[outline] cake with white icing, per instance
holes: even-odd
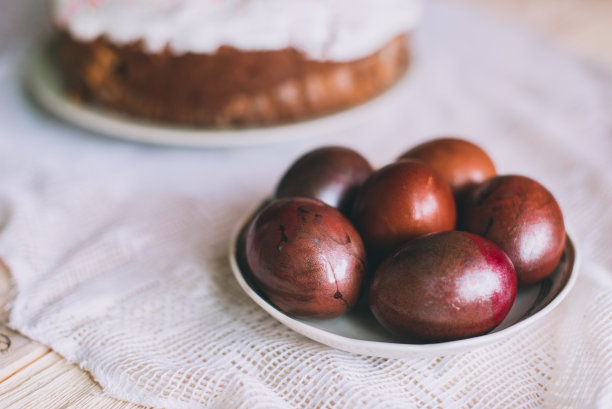
[[[278,123],[320,115],[349,107],[375,96],[395,82],[406,69],[409,59],[408,37],[416,25],[420,12],[420,0],[55,0],[54,18],[59,40],[59,62],[68,92],[79,99],[139,117],[168,122],[210,125]]]

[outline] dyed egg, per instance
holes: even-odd
[[[428,235],[406,244],[378,268],[374,276],[369,293],[369,304],[374,315],[382,326],[397,334],[429,342],[445,341],[481,335],[496,327],[506,316],[512,307],[517,291],[517,277],[511,261],[505,253],[489,240],[466,232],[450,231]]]
[[[358,193],[352,213],[352,219],[363,238],[369,252],[377,258],[387,255],[406,241],[425,234],[454,229],[456,218],[455,202],[449,186],[439,174],[428,166],[420,162],[411,160],[403,160],[388,165],[373,173]]]
[[[348,148],[331,146],[320,148],[312,151],[299,158],[286,172],[281,179],[276,189],[275,198],[292,197],[306,197],[318,199],[331,206],[340,209],[345,215],[349,213],[358,189],[372,173],[372,168],[368,161],[358,153]]]
[[[366,269],[366,253],[361,237],[347,218],[334,208],[314,199],[300,198],[287,198],[274,201],[259,212],[251,223],[246,240],[247,261],[255,281],[273,305],[282,311],[295,317],[329,319],[342,315],[352,308],[357,300]]]
[[[465,203],[461,218],[462,229],[485,237],[492,241],[508,254],[517,272],[519,285],[524,286],[536,283],[551,274],[559,262],[563,252],[566,237],[563,217],[560,207],[551,193],[539,183],[524,176],[509,175],[493,177],[471,191]]]
[[[454,138],[442,138],[426,142],[415,147],[403,154],[399,159],[412,159],[422,161],[440,173],[450,186],[457,199],[462,195],[464,191],[472,185],[480,183],[489,178],[496,175],[496,170],[492,160],[483,149],[466,140]]]

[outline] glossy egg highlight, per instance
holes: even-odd
[[[363,238],[369,252],[377,258],[386,256],[404,242],[425,234],[454,229],[456,220],[456,210],[454,198],[448,185],[438,173],[428,166],[420,162],[411,160],[403,160],[386,166],[373,173],[360,190],[356,199],[352,214],[352,219]]]
[[[368,161],[356,151],[344,147],[330,146],[316,149],[298,158],[284,174],[277,186],[275,194],[275,198],[292,197],[306,197],[318,199],[331,206],[340,209],[345,215],[349,213],[358,189],[372,173],[372,168]]]
[[[440,138],[425,142],[413,148],[401,155],[399,159],[412,159],[421,161],[427,164],[440,173],[450,186],[457,200],[463,194],[466,189],[496,175],[496,169],[492,160],[484,150],[475,144],[466,140],[457,138]]]
[[[513,263],[517,273],[520,286],[527,286],[538,282],[550,275],[559,263],[564,249],[566,235],[563,215],[558,203],[550,192],[538,182],[527,177],[515,175],[505,175],[489,179],[471,191],[462,211],[461,222],[461,229],[483,236],[494,242],[507,253]]]
[[[401,336],[417,339],[424,342],[438,342],[460,339],[484,334],[500,324],[510,310],[516,297],[517,281],[515,270],[508,256],[493,243],[479,236],[464,232],[450,231],[430,235],[411,241],[382,263],[374,275],[369,294],[369,304],[374,315],[382,326]]]
[[[247,234],[246,245],[247,261],[256,283],[272,304],[282,311],[294,317],[326,319],[338,317],[351,309],[356,304],[367,266],[365,249],[360,236],[347,218],[334,208],[314,199],[302,198],[284,198],[272,202],[258,213],[252,222]]]

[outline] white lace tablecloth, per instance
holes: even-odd
[[[402,96],[374,121],[325,138],[253,148],[192,150],[136,145],[103,139],[55,120],[36,109],[22,91],[20,78],[24,41],[0,41],[0,208],[8,223],[0,238],[0,255],[11,268],[16,286],[9,325],[48,346],[91,373],[109,395],[137,403],[174,408],[454,408],[612,408],[612,197],[612,70],[590,66],[538,38],[471,11],[430,2],[417,43],[417,61]],[[271,192],[283,170],[304,151],[323,144],[345,144],[362,152],[376,165],[383,165],[420,140],[445,133],[472,138],[491,153],[501,173],[522,173],[542,181],[558,197],[585,261],[574,291],[545,322],[499,343],[457,355],[396,360],[347,354],[306,339],[275,321],[243,294],[231,275],[226,257],[230,232],[246,211]]]

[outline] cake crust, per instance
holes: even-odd
[[[293,48],[270,51],[247,51],[225,46],[210,54],[183,53],[177,55],[167,48],[157,53],[147,52],[141,42],[118,45],[103,37],[90,41],[77,40],[68,31],[59,31],[58,36],[58,65],[68,94],[85,102],[140,118],[170,123],[209,126],[273,124],[311,118],[350,107],[370,99],[392,85],[405,71],[409,62],[408,34],[398,35],[378,51],[364,58],[352,61],[322,61],[309,59],[305,54]]]

